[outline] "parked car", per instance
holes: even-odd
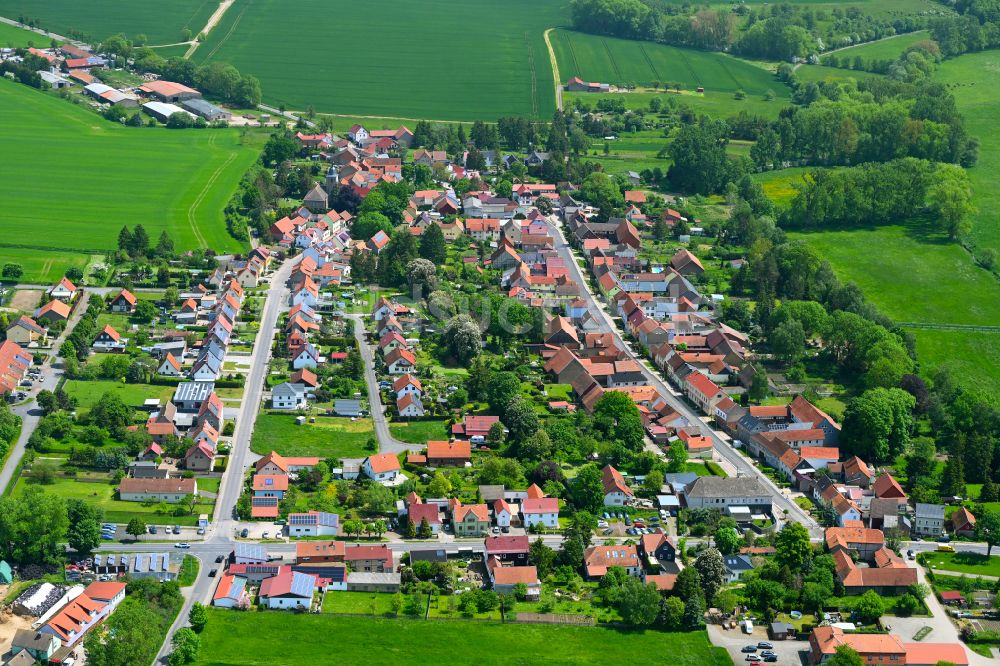
[[[147,527],[150,534],[157,534],[157,528],[155,525],[151,525]]]
[[[173,534],[178,535],[181,533],[181,529],[179,525],[174,525],[173,528]]]
[[[754,645],[746,645],[740,650],[744,653],[756,653],[758,648]]]
[[[241,538],[247,538],[247,537],[249,533],[247,528],[244,528],[240,533]]]
[[[915,554],[914,552],[911,548],[909,551],[908,549],[906,554],[908,559],[911,560],[915,560]]]
[[[204,527],[199,527],[197,530],[197,534],[200,535],[204,535],[206,531]]]
[[[770,642],[765,641],[761,641],[757,643],[757,647],[764,650],[770,650],[774,647],[773,646]]]

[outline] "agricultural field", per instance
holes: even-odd
[[[673,82],[680,83],[683,89],[693,90],[702,85],[707,91],[719,91],[732,94],[742,89],[748,96],[762,96],[770,90],[778,97],[788,97],[788,89],[780,84],[769,71],[721,53],[692,50],[654,43],[597,36],[566,30],[555,30],[550,36],[557,59],[560,77],[564,83],[575,75],[586,81],[648,86],[656,82],[664,83]]]
[[[280,0],[249,0],[235,4],[192,58],[199,63],[216,60],[230,63],[261,80],[265,103],[304,111],[310,104],[320,112],[444,120],[494,119],[505,114],[550,118],[555,106],[551,66],[542,34],[545,29],[569,20],[566,0],[513,0],[509,2],[438,0],[417,3],[404,0],[392,0],[360,6],[341,0],[300,0],[291,4]],[[329,37],[311,41],[308,50],[291,44],[289,26],[309,26],[310,32]],[[373,36],[391,48],[372,49]]]
[[[316,422],[296,426],[294,415],[260,412],[257,417],[251,442],[251,449],[262,456],[273,450],[284,456],[318,456],[322,458],[360,458],[372,453],[364,447],[369,439],[374,437],[374,427],[369,418],[350,419],[345,417],[316,417]]]
[[[7,47],[25,47],[30,45],[49,46],[51,40],[40,34],[4,23],[0,23],[0,46]]]
[[[181,41],[181,31],[187,27],[195,35],[203,28],[219,3],[214,0],[172,0],[168,2],[126,2],[122,0],[90,0],[84,4],[67,0],[0,0],[0,16],[16,20],[33,21],[36,27],[71,37],[82,34],[97,41],[121,32],[132,38],[141,34],[146,35],[148,44],[166,44]]]
[[[0,228],[16,230],[0,237],[0,255],[24,257],[24,281],[49,281],[52,275],[60,275],[71,265],[86,263],[88,254],[101,254],[115,248],[121,225],[141,221],[154,240],[166,229],[179,250],[205,246],[220,252],[237,251],[242,247],[226,230],[222,211],[244,172],[256,158],[265,137],[255,134],[242,135],[236,130],[169,130],[161,128],[125,128],[58,98],[3,79],[0,83],[0,139],[6,159],[0,161]],[[86,156],[85,166],[68,171],[68,165],[79,163],[80,156]]]
[[[671,663],[681,666],[714,666],[731,665],[732,661],[724,649],[710,646],[705,632],[671,634],[657,631],[619,631],[598,627],[505,624],[489,622],[399,620],[272,612],[242,613],[209,608],[209,620],[201,636],[201,647],[196,666],[229,666],[237,663],[248,666],[282,663],[324,663],[333,648],[344,663],[452,664],[605,664],[608,655],[624,650],[641,654],[671,654]],[[363,636],[365,640],[342,640],[343,636]],[[274,635],[282,635],[282,641],[274,641]]]
[[[975,266],[961,247],[928,230],[918,221],[907,225],[854,230],[788,234],[790,238],[803,238],[829,261],[840,279],[857,283],[869,299],[887,315],[897,321],[945,326],[941,328],[907,328],[914,334],[923,371],[943,365],[951,367],[961,382],[990,391],[1000,389],[1000,332],[981,332],[949,328],[948,325],[980,325],[995,326],[1000,319],[1000,284],[987,272]]]
[[[973,189],[973,202],[977,210],[971,217],[973,226],[971,236],[975,243],[983,248],[992,248],[1000,252],[1000,225],[997,221],[996,212],[1000,206],[1000,186],[996,179],[1000,166],[1000,140],[995,127],[1000,114],[1000,52],[995,50],[961,56],[942,63],[935,76],[938,81],[948,84],[955,96],[958,109],[963,114],[968,132],[980,140],[980,156],[976,166],[968,170]]]

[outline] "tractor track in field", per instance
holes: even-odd
[[[534,55],[534,50],[529,37],[529,34],[526,30],[523,34],[528,58],[529,69],[531,80],[531,93],[532,115],[538,118],[539,110],[537,82],[537,78]]]
[[[208,22],[201,32],[207,35],[222,19],[227,10],[234,4],[235,0],[223,0],[214,14],[209,18]],[[239,25],[247,8],[252,1],[244,5],[230,29],[214,48],[209,53],[205,60],[206,62],[211,59],[233,34]],[[201,44],[196,40],[185,54],[184,58],[189,59]]]
[[[639,47],[642,54],[650,68],[656,80],[661,81],[663,80],[659,74],[651,58],[648,54],[643,45],[640,41]]]
[[[221,174],[229,164],[233,162],[237,156],[237,152],[231,152],[226,160],[218,167],[207,181],[198,196],[188,209],[187,216],[189,224],[196,239],[201,247],[209,247],[200,231],[196,219],[196,210],[201,204]],[[217,135],[213,134],[209,142],[213,147],[215,144],[215,138]]]
[[[624,79],[611,50],[607,42],[604,38],[601,38],[601,42],[608,56],[610,62],[615,71],[618,78],[618,83],[624,83]]]

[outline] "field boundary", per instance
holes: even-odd
[[[956,324],[925,322],[897,322],[898,327],[933,330],[941,330],[1000,333],[1000,326],[965,324]]]
[[[534,50],[530,40],[528,31],[524,31],[523,35],[528,58],[528,62],[531,81],[531,89],[530,93],[532,108],[532,115],[536,117],[539,115],[539,107],[537,91],[537,79],[534,55]]]

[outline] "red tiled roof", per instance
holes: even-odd
[[[388,453],[383,454],[378,454],[371,456],[367,459],[373,473],[379,474],[400,469],[399,462],[395,455]]]

